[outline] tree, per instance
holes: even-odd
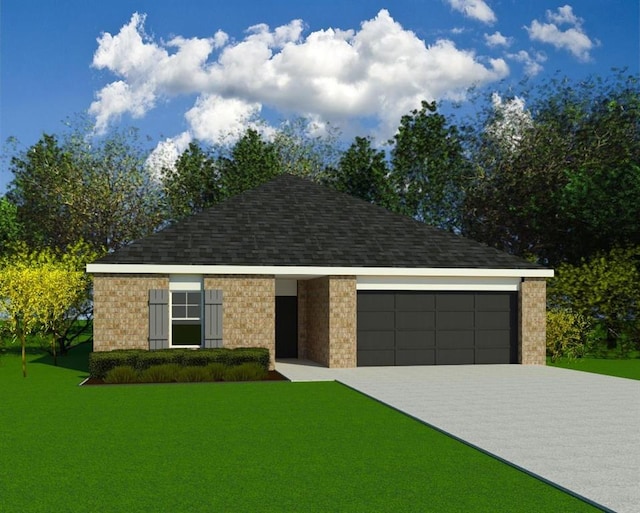
[[[136,144],[138,134],[134,131],[115,131],[100,139],[95,138],[81,128],[76,128],[60,142],[56,136],[46,134],[32,147],[11,159],[11,167],[14,177],[7,196],[17,206],[18,220],[23,225],[26,241],[32,247],[54,247],[62,249],[83,239],[95,249],[105,248],[114,250],[152,232],[162,221],[163,215],[159,187],[153,180],[145,164],[146,155]]]
[[[354,142],[344,153],[340,159],[336,169],[328,169],[324,182],[337,190],[394,211],[399,210],[398,197],[388,179],[389,171],[384,151],[373,149],[370,138],[356,137]]]
[[[12,244],[15,244],[21,236],[21,227],[17,219],[17,207],[5,197],[0,197],[0,257],[6,252],[8,247]]]
[[[517,138],[506,144],[504,139],[496,138],[496,118],[501,112],[491,111],[471,131],[473,135],[468,150],[477,166],[476,180],[467,196],[464,231],[469,236],[520,256],[533,256],[543,263],[555,265],[565,261],[579,263],[580,259],[618,246],[637,245],[640,241],[640,160],[640,92],[638,77],[618,73],[605,80],[595,77],[576,84],[566,80],[552,80],[527,94],[527,115],[517,129]]]
[[[449,230],[459,229],[462,217],[462,206],[469,177],[469,167],[465,157],[458,130],[455,126],[449,124],[444,116],[436,112],[436,103],[423,101],[420,110],[416,109],[401,118],[400,125],[397,133],[389,143],[394,145],[391,151],[391,179],[400,197],[401,211],[406,214],[432,225]]]
[[[215,158],[208,152],[202,149],[199,143],[191,142],[188,147],[178,158],[175,164],[175,169],[165,169],[163,175],[164,194],[167,207],[169,220],[179,220],[187,216],[201,211],[219,201],[221,197],[219,168]]]
[[[264,141],[259,133],[253,129],[248,129],[242,138],[238,140],[232,149],[229,157],[221,157],[219,162],[221,177],[221,189],[223,197],[229,197],[255,187],[282,173],[281,167],[276,148],[272,143]]]
[[[600,253],[582,261],[578,264],[563,263],[558,267],[555,277],[549,281],[548,296],[549,307],[554,310],[566,310],[590,320],[593,325],[600,326],[603,340],[598,342],[605,343],[607,348],[611,349],[617,346],[623,355],[633,348],[640,348],[640,246],[629,248],[616,248],[606,253]]]
[[[27,377],[25,348],[27,336],[36,332],[43,333],[54,332],[65,323],[70,311],[87,301],[87,293],[90,288],[88,276],[78,268],[77,255],[83,251],[79,248],[72,248],[70,253],[64,254],[48,249],[31,252],[23,245],[9,257],[5,257],[0,265],[0,312],[5,316],[8,330],[21,344],[23,377]],[[52,349],[55,359],[56,353],[55,342],[52,338]]]

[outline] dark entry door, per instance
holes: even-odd
[[[275,336],[276,342],[276,358],[297,358],[298,354],[297,349],[297,297],[293,296],[276,296],[276,332]]]
[[[368,292],[360,291],[358,295],[357,331],[357,366],[388,365],[435,365],[497,363],[515,363],[517,359],[517,294],[509,292],[435,292],[385,291]]]

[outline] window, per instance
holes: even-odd
[[[202,277],[194,275],[171,275],[170,280],[170,302],[169,306],[170,322],[169,347],[201,347],[203,338],[203,306]]]
[[[200,346],[202,341],[202,295],[200,291],[172,291],[171,296],[171,346]]]

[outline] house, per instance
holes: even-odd
[[[329,367],[504,363],[545,364],[546,280],[553,271],[457,235],[440,230],[298,177],[283,175],[110,254],[87,266],[87,271],[94,275],[94,350],[261,346],[269,349],[272,358],[307,358]]]

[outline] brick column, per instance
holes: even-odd
[[[546,361],[546,284],[545,278],[526,278],[520,283],[519,300],[518,359],[519,363],[527,365],[544,365]]]
[[[357,366],[356,334],[357,306],[356,281],[355,276],[330,276],[329,281],[329,326],[330,342],[329,367],[340,368],[353,368]]]

